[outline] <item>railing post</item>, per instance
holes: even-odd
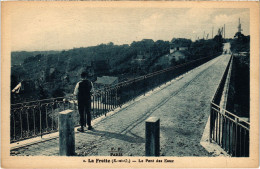
[[[16,125],[15,120],[15,111],[13,114],[13,118],[14,130],[13,129],[14,133],[14,140],[16,140],[16,127],[15,123]]]
[[[39,103],[38,107],[39,105],[39,110],[40,120],[39,118],[40,122],[40,135],[42,139],[42,117],[41,108],[41,104]]]
[[[45,118],[46,121],[46,132],[48,132],[48,112],[47,108],[48,104],[47,103],[45,109],[45,113],[46,117],[45,115],[46,119]]]
[[[102,102],[102,114],[105,114],[106,117],[105,105],[104,102],[105,102],[104,100],[105,96],[105,92],[103,91],[102,91],[101,104]]]
[[[22,119],[22,112],[21,111],[19,112],[20,118],[20,130],[21,134],[20,138],[23,138],[23,132]]]
[[[209,136],[210,144],[212,141],[212,135],[213,121],[213,113],[212,106],[210,103],[210,127]]]
[[[134,96],[132,96],[132,100],[134,101],[136,97],[136,89],[135,91],[136,87],[136,83],[135,85],[136,81],[136,79],[135,77],[132,84],[132,88],[134,91]]]
[[[146,121],[146,138],[145,151],[145,155],[148,156],[159,156],[160,154],[160,138],[159,140],[160,134],[160,122],[159,118],[155,117],[149,117]]]
[[[104,94],[104,100],[105,104],[104,102],[105,106],[105,113],[106,111],[105,115],[108,111],[109,113],[109,109],[108,105],[109,107],[108,102],[108,90],[110,89],[106,88]]]
[[[238,148],[238,128],[239,118],[237,117],[235,117],[235,133],[234,131],[235,135],[235,149],[234,147],[235,151],[235,155],[237,158],[238,155],[237,150],[238,150],[237,146]]]
[[[30,126],[29,119],[28,109],[26,109],[27,121],[27,137],[29,137],[30,130],[29,127]]]
[[[59,155],[62,156],[70,156],[75,155],[75,135],[74,131],[73,114],[73,110],[65,110],[59,113]]]
[[[36,134],[36,125],[35,122],[36,124],[35,119],[35,111],[34,110],[36,109],[33,109],[33,115],[34,129],[34,137]]]
[[[118,91],[116,86],[115,90],[116,92],[115,96],[116,94],[115,98],[116,96],[116,107],[118,107]]]
[[[144,84],[144,95],[145,97],[146,89],[146,76],[144,74],[143,78]]]

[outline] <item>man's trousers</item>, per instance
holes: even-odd
[[[78,104],[78,108],[80,116],[80,123],[81,127],[86,126],[86,122],[87,122],[87,125],[90,126],[91,126],[91,101],[85,101],[83,102],[79,101]]]

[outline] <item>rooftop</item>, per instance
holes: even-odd
[[[118,80],[118,77],[108,76],[104,76],[100,77],[97,77],[97,81],[94,82],[98,84],[110,85],[114,83],[114,82]]]

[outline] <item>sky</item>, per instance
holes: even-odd
[[[249,36],[249,9],[237,8],[217,8],[213,9],[207,8],[129,8],[98,8],[92,7],[85,8],[81,7],[69,8],[54,8],[28,7],[14,9],[11,13],[11,45],[12,51],[33,51],[56,50],[64,50],[81,47],[94,46],[99,44],[112,42],[117,45],[126,44],[130,44],[134,41],[139,41],[143,39],[164,40],[170,41],[173,38],[186,38],[194,40],[199,37],[202,38],[205,30],[205,35],[209,34],[210,39],[212,36],[212,29],[214,26],[214,36],[217,32],[217,29],[221,27],[225,24],[226,30],[226,38],[232,38],[237,31],[238,19],[240,18],[243,30],[242,33]]]

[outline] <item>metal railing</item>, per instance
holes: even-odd
[[[31,102],[20,103],[11,105],[11,115],[10,119],[11,131],[10,130],[11,138],[11,142],[14,142],[54,132],[58,130],[58,116],[59,112],[67,109],[71,109],[75,110],[74,117],[74,122],[77,127],[79,124],[79,115],[77,112],[77,102],[73,96],[67,96],[69,97],[64,97],[48,99]],[[118,107],[120,107],[127,102],[133,100],[137,97],[145,94],[149,91],[194,68],[214,58],[215,57],[206,57],[195,60],[179,65],[162,70],[142,76],[120,83],[114,86],[107,87],[101,90],[97,90],[91,97],[91,110],[92,120],[100,116],[104,115],[108,112],[113,110]]]
[[[249,157],[249,141],[250,127],[250,123],[246,122],[241,118],[220,107],[221,97],[224,91],[225,84],[233,57],[232,55],[223,75],[216,92],[211,102],[210,122],[210,142],[214,141],[223,148],[226,152],[232,156],[239,157]]]
[[[58,98],[54,98],[36,101],[20,103],[11,105],[10,128],[11,138],[11,142],[19,141],[25,139],[34,137],[39,136],[57,131],[58,127],[58,116],[59,112],[68,109],[76,109],[76,107],[72,98],[73,97],[60,97]],[[73,119],[77,119],[77,116]]]
[[[239,157],[248,157],[249,155],[249,134],[250,124],[239,117],[227,111],[222,109],[217,105],[213,103],[211,103],[210,128],[210,132],[211,138],[209,139],[213,140],[225,150],[226,152],[232,156]]]

